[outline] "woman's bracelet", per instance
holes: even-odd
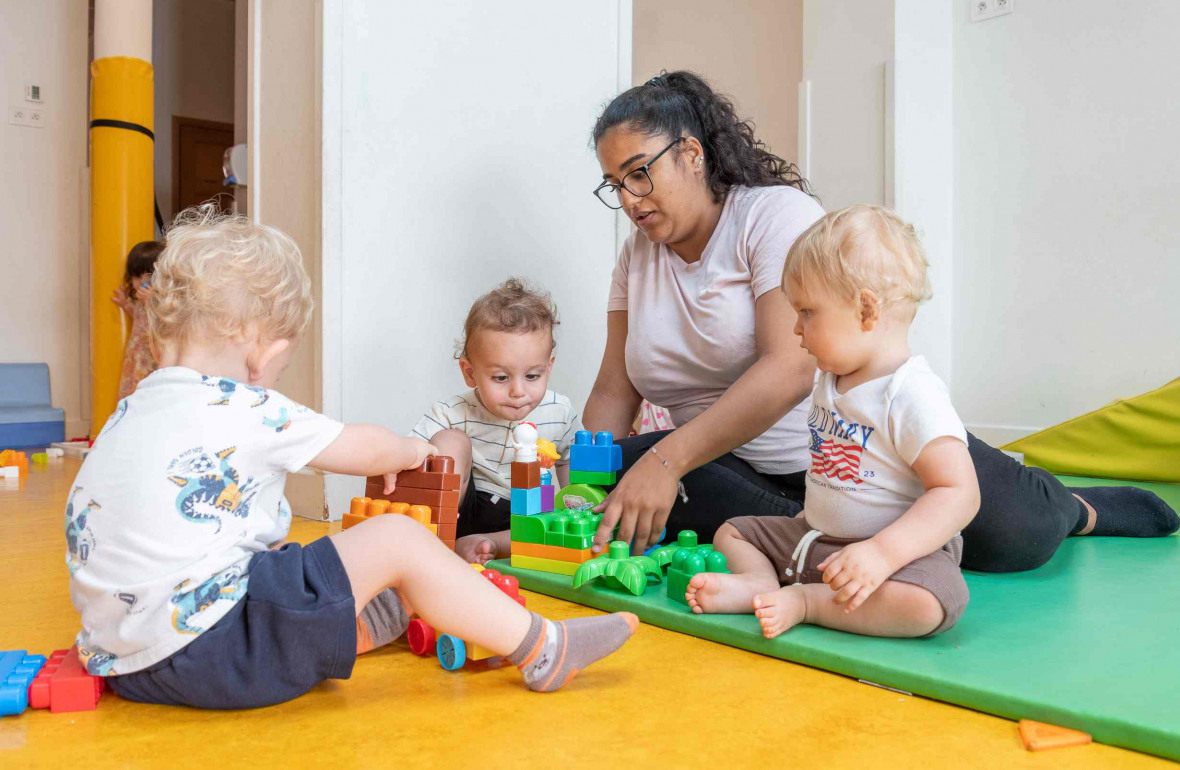
[[[657,450],[655,445],[650,447],[650,452],[655,455],[659,462],[667,469],[671,472],[671,470],[669,462],[663,458]]]
[[[665,468],[670,472],[674,473],[671,468],[669,462],[661,456],[654,445],[649,450]],[[678,479],[678,493],[684,503],[688,504],[688,497],[682,480]]]

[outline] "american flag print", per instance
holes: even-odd
[[[811,458],[811,473],[837,479],[841,481],[861,484],[862,480],[859,475],[859,467],[863,448],[857,445],[837,443],[833,440],[823,440],[817,431],[811,430],[810,454]]]

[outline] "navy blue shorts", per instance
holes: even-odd
[[[121,696],[134,701],[212,709],[241,709],[274,705],[300,696],[325,679],[349,679],[356,657],[356,610],[350,582],[333,543],[326,536],[305,547],[293,543],[255,555],[250,563],[247,594],[221,619],[182,650],[142,671],[107,678],[108,685]]]

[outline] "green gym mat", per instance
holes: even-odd
[[[1088,732],[1097,741],[1180,760],[1180,571],[1180,536],[1151,539],[1109,538],[1069,538],[1047,564],[1030,572],[1005,574],[965,573],[972,598],[957,626],[936,638],[911,640],[869,638],[811,626],[798,626],[772,641],[764,638],[753,615],[697,615],[664,595],[666,583],[650,584],[642,597],[589,584],[574,591],[571,577],[512,568],[507,561],[495,561],[487,566],[517,577],[522,588],[609,611],[630,611],[654,625],[1012,719],[1031,719]],[[1180,486],[1134,483],[1152,491],[1180,510]],[[1061,477],[1070,486],[1127,484],[1103,479]]]

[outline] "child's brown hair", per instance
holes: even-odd
[[[477,299],[470,308],[464,324],[463,334],[456,346],[456,358],[465,358],[468,354],[468,346],[474,334],[481,330],[502,331],[523,334],[544,330],[550,331],[551,348],[555,348],[555,329],[560,323],[557,310],[548,292],[531,287],[521,280],[513,277]]]
[[[143,241],[132,247],[127,256],[124,278],[124,290],[127,297],[133,300],[137,298],[137,278],[152,273],[156,263],[165,247],[164,243],[157,241]]]

